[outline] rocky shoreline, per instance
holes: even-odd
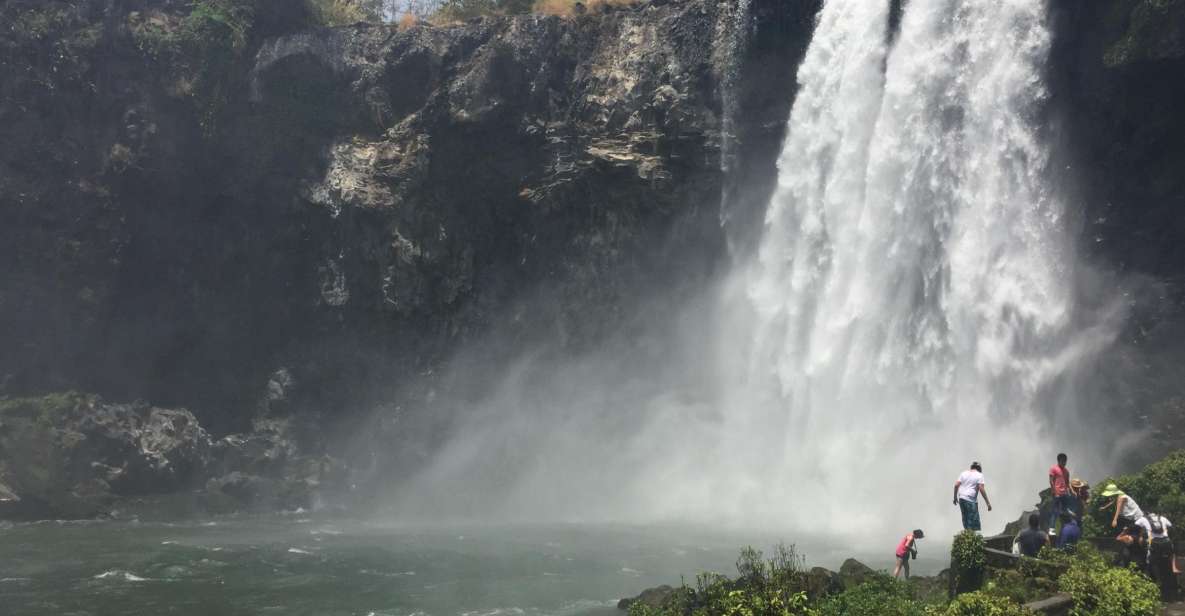
[[[0,399],[0,520],[75,519],[132,516],[155,511],[166,516],[210,514],[243,511],[274,511],[316,507],[332,489],[339,491],[350,484],[345,464],[327,455],[307,455],[301,452],[298,422],[295,418],[269,415],[267,406],[282,401],[283,391],[273,389],[248,431],[215,438],[187,409],[160,408],[144,402],[112,403],[92,394],[62,393],[36,398]]]
[[[806,572],[808,594],[815,596],[838,593],[857,587],[881,573],[853,558],[848,558],[841,565],[838,571],[833,571],[823,567],[813,567]],[[628,611],[635,603],[658,609],[678,590],[674,587],[667,585],[645,589],[634,597],[622,598],[617,605],[619,610]],[[933,576],[913,576],[907,581],[919,595],[928,596],[937,593],[946,593],[949,580],[949,570],[944,570]]]

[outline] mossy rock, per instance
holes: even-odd
[[[1185,0],[1129,0],[1114,3],[1107,18],[1107,27],[1118,34],[1118,38],[1105,49],[1103,60],[1107,67],[1119,67],[1139,62],[1185,57]]]

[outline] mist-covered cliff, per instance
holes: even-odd
[[[283,1],[189,2],[166,0],[9,0],[0,7],[0,352],[0,395],[22,400],[69,389],[190,410],[212,443],[228,435],[265,435],[261,450],[303,461],[299,473],[224,463],[226,445],[186,481],[196,485],[245,472],[214,487],[294,474],[307,483],[340,471],[335,461],[308,470],[308,457],[339,451],[376,411],[412,417],[418,440],[448,427],[428,421],[439,368],[464,347],[474,364],[506,362],[526,348],[575,353],[610,337],[640,336],[750,248],[776,177],[775,162],[795,88],[794,71],[810,37],[819,2],[657,0],[565,17],[490,17],[453,25],[321,27]],[[1050,130],[1058,138],[1081,216],[1079,239],[1102,268],[1131,280],[1135,315],[1127,336],[1120,422],[1153,408],[1151,427],[1185,420],[1176,347],[1183,331],[1183,199],[1185,2],[1078,3],[1056,9]],[[75,468],[61,481],[114,492],[166,492],[178,484],[119,481]],[[113,415],[136,430],[161,420],[147,405]],[[48,406],[7,406],[33,423]],[[12,478],[16,450],[6,446],[10,485],[36,481]],[[70,411],[107,406],[70,398]]]

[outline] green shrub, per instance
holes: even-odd
[[[815,611],[818,616],[914,616],[926,613],[925,606],[913,598],[910,587],[905,583],[894,579],[886,575],[880,574],[859,585],[844,592],[827,598],[820,603]]]
[[[982,592],[971,592],[959,596],[941,613],[945,616],[1024,616],[1031,613],[1024,609],[1020,604],[1003,597],[996,596]]]
[[[94,403],[97,398],[71,391],[46,394],[40,397],[18,398],[0,398],[0,422],[9,422],[25,420],[30,421],[47,429],[52,428],[60,421],[59,416],[82,406]]]
[[[956,576],[956,588],[960,593],[978,590],[982,584],[986,563],[985,544],[983,538],[978,533],[968,530],[964,530],[955,537],[951,549],[952,575]]]
[[[4,11],[3,15],[8,22],[5,28],[13,39],[22,42],[34,42],[49,39],[56,35],[70,23],[70,14],[62,8],[55,7],[37,8],[24,8],[18,7],[13,9]]]
[[[316,22],[323,25],[332,26],[348,25],[360,22],[383,22],[383,12],[382,3],[376,0],[305,0]]]
[[[1108,567],[1102,558],[1085,557],[1073,560],[1068,570],[1060,577],[1059,584],[1061,590],[1071,595],[1075,605],[1070,613],[1074,616],[1157,616],[1160,612],[1159,590],[1155,583],[1134,569]]]
[[[630,616],[811,616],[807,591],[808,578],[803,569],[803,560],[792,546],[779,545],[773,557],[766,560],[761,552],[752,548],[743,549],[737,562],[738,579],[732,580],[715,572],[698,575],[695,588],[682,587],[670,595],[661,607],[633,604],[630,609]]]
[[[1022,604],[1046,598],[1053,595],[1058,591],[1056,580],[1049,577],[1030,575],[1026,575],[1018,570],[992,569],[987,581],[984,585],[981,592]]]

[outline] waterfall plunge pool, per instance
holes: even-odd
[[[0,588],[7,615],[24,616],[51,614],[94,615],[306,615],[310,616],[571,615],[584,616],[622,614],[615,607],[618,599],[661,584],[693,583],[698,571],[734,574],[738,552],[745,544],[767,550],[781,540],[795,544],[810,564],[836,569],[846,557],[856,557],[875,568],[891,567],[892,537],[875,551],[838,545],[812,546],[810,541],[758,533],[723,532],[701,527],[578,525],[409,527],[383,523],[292,515],[225,518],[169,523],[114,521],[29,523],[0,528]],[[930,575],[943,567],[948,545],[924,543],[913,573]]]

